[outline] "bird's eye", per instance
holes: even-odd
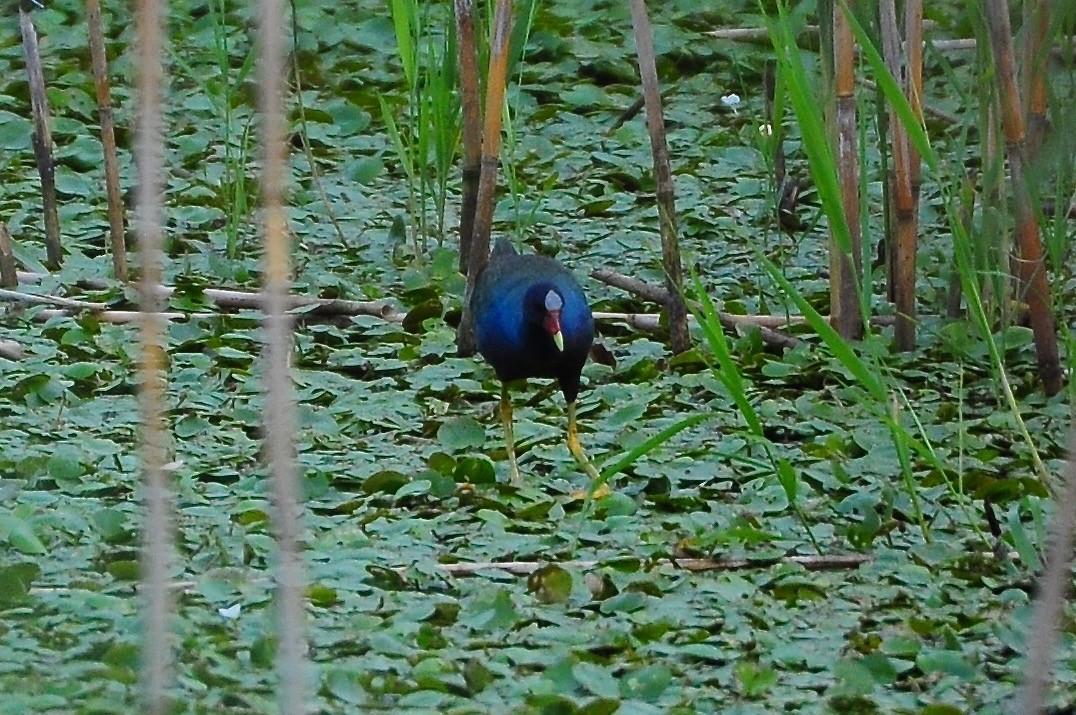
[[[562,309],[563,305],[563,301],[560,295],[553,290],[549,290],[546,295],[544,301],[544,306],[547,311],[558,311]]]

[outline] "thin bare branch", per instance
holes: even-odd
[[[644,0],[629,0],[642,86],[647,123],[651,145],[655,178],[659,225],[662,243],[662,254],[668,300],[665,305],[668,313],[671,349],[674,354],[687,351],[691,345],[687,325],[687,308],[682,297],[682,271],[675,205],[675,194],[664,122],[659,81],[657,75],[652,29]]]
[[[124,310],[94,310],[93,314],[95,319],[108,323],[117,324],[139,323],[148,316],[156,320],[168,322],[175,321],[179,322],[200,319],[220,318],[222,314],[210,313],[196,313],[164,312],[146,313],[142,311]],[[36,320],[43,321],[59,317],[72,317],[88,311],[72,309],[49,308],[38,311],[33,316]]]
[[[463,155],[462,174],[462,197],[459,228],[460,240],[459,268],[461,273],[467,274],[469,269],[478,191],[481,171],[482,134],[477,42],[476,41],[474,0],[455,0],[455,9],[461,102]]]
[[[960,123],[961,119],[957,115],[929,104],[923,104],[922,109],[925,114],[939,121],[949,125],[955,125]],[[862,77],[857,77],[857,84],[872,92],[878,91],[877,84],[870,80]]]
[[[590,275],[594,279],[611,286],[621,289],[645,300],[664,306],[669,298],[668,288],[654,285],[640,279],[617,272],[610,269],[600,268],[592,271]]]
[[[114,274],[118,280],[126,281],[128,277],[125,234],[124,209],[119,177],[118,159],[107,65],[100,0],[86,0],[88,35],[102,141],[109,223],[109,234]]]
[[[43,70],[40,57],[37,34],[29,11],[30,3],[20,3],[19,14],[24,54],[27,70],[34,127],[32,140],[37,166],[41,180],[47,261],[50,268],[58,268],[62,261],[55,181],[55,169],[48,103]]]
[[[0,288],[0,300],[10,302],[16,302],[34,305],[52,305],[74,310],[101,310],[107,307],[101,304],[88,301],[84,301],[56,296],[46,296]]]
[[[5,222],[0,221],[0,286],[11,288],[17,288],[19,281],[16,263],[13,254],[13,247],[9,231]]]

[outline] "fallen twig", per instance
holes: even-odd
[[[95,310],[91,311],[66,309],[44,309],[36,313],[34,317],[39,320],[44,321],[57,317],[70,317],[81,312],[92,312],[96,319],[106,323],[121,324],[134,323],[140,321],[144,314],[137,310]],[[207,319],[221,317],[220,313],[202,313],[162,312],[153,315],[167,321],[186,321],[200,319]]]
[[[767,568],[772,566],[786,564],[798,564],[808,571],[851,570],[871,561],[873,557],[863,554],[844,554],[827,556],[807,556],[795,555],[779,558],[688,558],[680,559],[638,560],[639,567],[646,569],[666,569],[686,571],[697,573]],[[478,575],[484,572],[496,571],[519,576],[529,575],[543,568],[551,566],[590,572],[605,568],[616,568],[616,560],[574,560],[561,562],[551,561],[512,561],[437,563],[434,568],[445,575],[463,577]],[[246,570],[236,569],[233,573],[234,580],[249,584],[269,586],[273,581],[268,578],[251,578]],[[170,588],[188,593],[197,587],[198,581],[191,579],[172,581]],[[30,594],[62,593],[74,590],[68,587],[31,587]],[[416,563],[387,569],[402,575],[412,571]],[[220,580],[228,580],[219,574],[214,577]]]
[[[13,341],[7,340],[0,340],[0,357],[15,361],[20,360],[25,356],[25,352],[21,345]]]
[[[288,310],[306,309],[304,314],[341,316],[350,315],[368,315],[392,321],[392,316],[399,311],[389,301],[359,301],[343,299],[330,299],[293,295],[289,297]],[[263,301],[261,294],[256,292],[217,288],[204,288],[201,293],[219,308],[228,309],[260,309]],[[28,284],[39,283],[46,275],[38,273],[18,272],[18,278],[20,282]],[[173,286],[160,286],[159,298],[166,299],[170,297],[177,291]],[[82,284],[93,289],[105,289],[105,282],[91,279]],[[84,309],[104,309],[98,304],[81,302],[77,307]]]
[[[50,305],[77,310],[105,310],[106,306],[96,303],[55,296],[45,296],[21,292],[8,289],[0,289],[0,300],[37,305]]]
[[[660,303],[663,297],[663,289],[634,278],[605,269],[596,269],[591,275],[596,280],[624,290],[646,300]],[[765,329],[773,329],[809,323],[802,315],[777,315],[735,314],[719,312],[719,317],[725,327],[742,326],[755,326]],[[655,329],[660,316],[652,314],[634,313],[596,312],[594,316],[596,320],[620,321],[642,330]],[[894,316],[884,315],[871,317],[871,324],[876,327],[885,327],[893,325],[895,321]],[[827,321],[829,316],[824,316]]]
[[[738,40],[749,40],[768,41],[770,37],[768,28],[762,27],[746,27],[744,28],[721,28],[704,33],[717,39]],[[818,34],[819,25],[809,24],[804,26],[799,35],[803,36],[808,35],[814,36]],[[932,28],[937,24],[932,21],[928,21],[923,25],[927,28]]]
[[[608,269],[598,269],[590,273],[592,277],[601,282],[620,288],[645,300],[664,306],[669,294],[665,288],[654,286],[643,281]],[[779,348],[795,348],[803,342],[798,339],[782,333],[758,322],[744,320],[744,316],[734,316],[719,311],[718,316],[723,328],[734,331],[742,325],[749,324],[758,326],[761,339],[767,344]],[[694,311],[699,308],[690,300],[688,304]],[[635,322],[643,323],[636,318]]]
[[[713,559],[702,558],[664,559],[653,561],[639,560],[640,567],[667,568],[696,572],[741,570],[751,568],[762,568],[778,564],[798,564],[811,571],[824,570],[854,569],[871,560],[868,555],[850,554],[831,556],[790,556],[782,558],[755,559],[745,558]],[[528,575],[544,567],[552,565],[586,571],[590,571],[606,566],[608,562],[587,560],[556,563],[539,561],[501,562],[465,562],[449,564],[437,564],[437,569],[447,575],[460,576],[469,576],[485,571],[501,571],[515,575]],[[393,569],[401,574],[411,567],[397,567]]]

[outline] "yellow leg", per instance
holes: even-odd
[[[595,482],[600,481],[600,474],[588,457],[584,451],[579,438],[576,414],[576,402],[568,402],[567,408],[568,412],[568,428],[567,437],[568,447],[579,465],[591,478]]]
[[[520,485],[522,481],[515,452],[513,422],[513,413],[508,388],[502,385],[502,390],[500,406],[500,412],[503,424],[511,477],[511,484]]]

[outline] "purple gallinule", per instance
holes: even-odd
[[[576,408],[581,372],[593,344],[593,317],[582,289],[570,272],[558,261],[544,256],[519,254],[508,240],[502,237],[497,241],[487,266],[477,279],[470,300],[477,349],[494,369],[502,384],[500,408],[513,483],[521,480],[515,452],[512,411],[508,382],[533,377],[556,378],[567,402],[568,422],[567,441],[570,450],[582,469],[593,479],[599,479],[599,473],[586,455],[579,441]]]

